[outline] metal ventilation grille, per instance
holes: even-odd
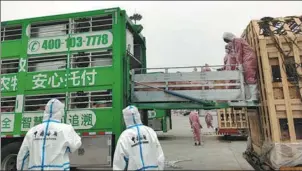
[[[58,54],[54,55],[50,55],[38,56],[28,58],[28,72],[47,71],[51,71],[63,69],[66,69],[67,57],[67,55],[65,54]]]
[[[112,95],[111,90],[105,90],[101,91],[91,91],[83,92],[85,91],[74,92],[70,93],[70,100],[68,106],[69,109],[88,108],[105,108],[112,107]]]
[[[31,24],[31,27],[30,32],[31,30],[30,37],[33,38],[43,37],[58,36],[63,36],[68,34],[69,32],[69,20],[64,20],[60,21],[55,21],[43,22],[35,23]]]
[[[18,71],[19,61],[20,60],[16,58],[14,59],[2,59],[1,68],[1,74],[6,74],[17,73]]]
[[[89,17],[81,18],[74,18],[71,23],[71,33],[81,33],[106,30],[112,29],[113,21],[113,17],[110,13],[110,15],[100,16]]]
[[[16,97],[1,97],[1,113],[7,113],[14,112],[15,109]]]
[[[107,50],[105,51],[89,52],[85,52],[73,53],[71,56],[71,67],[74,68],[94,67],[101,67],[112,66],[112,52],[111,50]]]
[[[55,98],[62,102],[64,104],[65,102],[66,94],[60,93],[62,94],[53,94],[35,95],[29,95],[25,96],[25,102],[24,111],[44,111],[46,105],[48,101],[52,99],[53,98]]]
[[[21,39],[22,37],[22,26],[20,25],[16,25],[14,26],[9,26],[1,27],[1,41],[14,40]]]

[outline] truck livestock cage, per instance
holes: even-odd
[[[121,111],[127,104],[127,95],[129,95],[130,88],[127,83],[127,78],[130,68],[144,68],[146,63],[146,56],[145,39],[140,33],[142,26],[132,24],[125,11],[117,8],[42,17],[1,22],[1,58],[2,62],[1,69],[1,87],[2,95],[1,99],[2,149],[2,169],[10,168],[9,163],[15,160],[16,156],[8,155],[17,153],[23,138],[22,138],[30,128],[42,122],[42,118],[45,105],[52,98],[56,98],[65,104],[65,114],[62,122],[71,124],[81,136],[83,144],[77,153],[71,154],[71,166],[111,166],[113,147],[120,134],[124,129]]]

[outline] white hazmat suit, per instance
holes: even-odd
[[[17,159],[17,170],[70,170],[69,159],[69,152],[75,152],[81,145],[81,138],[75,131],[71,125],[60,123],[64,112],[64,105],[59,100],[55,99],[51,99],[47,104],[44,112],[43,123],[31,128],[27,133],[24,139],[21,147],[18,154]]]
[[[127,128],[120,136],[114,153],[113,170],[164,170],[164,155],[160,144],[155,131],[148,127],[143,125],[140,118],[140,114],[137,108],[133,106],[129,106],[123,110],[123,115],[125,123]]]

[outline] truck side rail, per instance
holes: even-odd
[[[133,69],[131,72],[131,92],[132,90],[131,97],[132,102],[172,102],[191,101],[188,99],[173,95],[174,93],[200,100],[226,101],[235,100],[245,100],[245,94],[243,72],[242,70],[222,70],[216,68],[222,68],[223,66],[219,65],[217,66],[208,66],[208,69],[204,66],[178,67],[153,68],[137,69]],[[165,91],[169,91],[173,93],[166,93]]]

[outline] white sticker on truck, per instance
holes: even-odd
[[[39,124],[42,123],[43,119],[43,113],[23,113],[22,117],[21,126],[21,131],[28,131],[30,128]]]
[[[96,123],[96,116],[94,112],[90,110],[75,110],[73,111],[68,111],[67,118],[67,124],[71,124],[74,128],[75,129],[90,129],[94,127]]]
[[[94,32],[75,34],[70,35],[60,36],[49,37],[37,38],[33,38],[29,40],[28,44],[27,53],[30,54],[37,54],[48,53],[61,52],[68,51],[68,49],[72,51],[83,50],[92,49],[107,48],[111,46],[113,42],[113,36],[112,32],[108,31],[96,31],[98,32]]]
[[[66,123],[72,125],[74,129],[80,130],[83,129],[90,129],[94,127],[96,123],[96,116],[94,112],[90,110],[75,110],[73,111],[68,111],[67,114],[67,118]],[[42,123],[43,119],[43,113],[24,113],[22,118],[21,131],[28,131],[30,128],[39,124]],[[63,122],[63,117],[62,119],[62,124]]]
[[[14,128],[15,114],[13,113],[9,114],[1,114],[1,132],[13,132]]]
[[[156,112],[153,110],[149,110],[148,113],[148,118],[151,119],[156,117]]]

